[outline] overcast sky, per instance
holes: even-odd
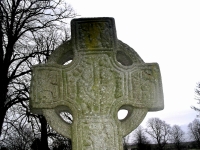
[[[163,111],[148,113],[141,125],[145,125],[147,120],[152,117],[158,117],[163,120],[172,125],[176,124],[179,125],[187,125],[194,120],[197,114],[191,107],[193,104],[197,106],[197,102],[194,98],[194,91],[196,83],[200,81],[200,0],[120,0],[67,0],[80,16],[78,17],[113,17],[115,20],[117,33],[117,37],[135,50],[146,63],[157,62],[160,66],[163,86],[165,107]]]

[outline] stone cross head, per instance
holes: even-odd
[[[133,49],[121,41],[117,39],[114,18],[82,18],[71,20],[71,39],[58,47],[51,55],[47,63],[42,65],[33,66],[31,89],[31,97],[30,106],[32,112],[44,115],[51,126],[59,133],[67,137],[72,139],[72,150],[123,150],[122,138],[131,132],[141,123],[148,111],[155,111],[162,110],[164,106],[161,78],[159,67],[157,63],[145,63]],[[71,113],[73,117],[73,123],[69,124],[62,119],[59,114],[64,111]],[[124,109],[128,110],[128,115],[122,120],[118,119],[117,114],[120,109]],[[73,60],[70,64],[65,65],[69,60]]]

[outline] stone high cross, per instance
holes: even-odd
[[[31,111],[45,116],[49,124],[59,133],[67,137],[72,139],[72,150],[123,150],[122,138],[128,134],[133,130],[141,123],[148,111],[155,111],[162,110],[164,106],[161,78],[159,67],[157,63],[145,63],[133,49],[121,41],[117,39],[114,18],[82,18],[80,19],[75,19],[71,21],[71,39],[57,48],[52,54],[46,64],[35,66],[33,68],[31,87],[31,102],[30,100]],[[71,113],[73,117],[73,123],[69,124],[62,119],[59,114],[64,111]],[[125,119],[119,120],[117,114],[120,109],[124,109],[128,110],[128,114]],[[64,65],[68,60],[73,60],[70,64]]]

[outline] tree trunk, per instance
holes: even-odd
[[[6,113],[7,110],[3,107],[5,106],[0,104],[0,137],[2,133],[2,129],[4,120]],[[2,103],[2,102],[1,101],[1,103]]]
[[[47,128],[47,123],[46,118],[42,115],[40,115],[39,118],[41,125],[41,150],[49,150],[48,143]]]
[[[8,92],[7,87],[7,77],[4,72],[5,71],[1,72],[1,76],[2,75],[0,79],[0,137],[2,133],[2,129],[5,116],[8,109],[5,104],[7,97],[7,90]]]

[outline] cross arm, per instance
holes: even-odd
[[[134,105],[146,108],[149,110],[147,111],[158,111],[164,109],[164,102],[162,86],[161,77],[159,66],[157,63],[144,63],[146,64],[137,65],[137,69],[134,70],[130,72],[129,79],[129,81],[132,81],[129,84],[129,102],[133,104]]]

